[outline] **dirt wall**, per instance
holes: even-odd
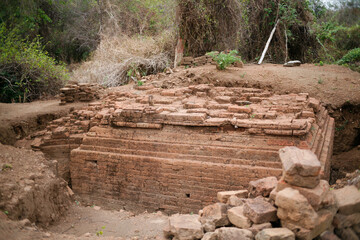
[[[68,187],[66,182],[62,179],[56,177],[50,168],[42,153],[36,153],[30,150],[20,149],[0,144],[0,165],[1,169],[0,174],[0,210],[8,215],[9,218],[14,220],[27,219],[42,226],[46,226],[57,219],[63,214],[70,204],[72,192]]]

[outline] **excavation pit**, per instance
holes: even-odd
[[[295,94],[277,95],[265,90],[254,88],[217,87],[208,84],[204,84],[168,89],[157,88],[151,84],[136,86],[133,91],[123,91],[111,92],[99,102],[91,103],[89,107],[52,122],[48,125],[47,132],[33,140],[33,148],[44,152],[48,159],[56,159],[58,163],[58,174],[70,182],[75,193],[93,198],[114,201],[118,200],[151,211],[160,210],[186,213],[193,212],[216,201],[216,192],[247,188],[249,181],[270,176],[280,177],[282,171],[278,151],[285,146],[294,146],[304,149],[309,149],[316,154],[322,165],[321,173],[323,178],[328,180],[330,175],[330,158],[332,154],[334,131],[334,121],[320,102],[305,93]]]

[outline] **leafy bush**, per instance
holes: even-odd
[[[230,65],[236,62],[241,62],[241,58],[235,55],[239,52],[235,51],[237,50],[233,50],[228,53],[230,54],[226,54],[223,52],[220,53],[216,52],[210,52],[206,54],[210,56],[211,56],[215,62],[216,62],[218,67],[220,70],[224,70]]]
[[[18,35],[24,37],[28,37],[30,41],[40,35],[42,44],[46,44],[45,48],[49,53],[50,56],[54,57],[58,60],[65,61],[69,63],[78,62],[87,58],[91,51],[95,50],[99,43],[100,35],[100,27],[101,21],[99,1],[93,0],[70,0],[66,1],[50,0],[1,0],[0,17],[0,23],[5,23],[8,29],[18,28]]]
[[[351,50],[338,61],[338,64],[353,64],[357,62],[360,62],[360,48],[356,48]]]
[[[43,50],[39,37],[34,38],[31,42],[20,38],[16,28],[10,31],[1,23],[0,28],[0,101],[2,102],[34,100],[45,94],[56,94],[59,89],[68,78],[67,70],[63,64],[59,64],[52,58],[48,56],[47,52]]]
[[[337,63],[340,65],[346,66],[355,71],[360,72],[360,48],[357,48],[350,50],[347,54],[342,57]]]

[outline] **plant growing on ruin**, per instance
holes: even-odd
[[[102,225],[101,230],[97,231],[96,234],[98,236],[102,236],[103,235],[103,231],[105,228],[105,226],[103,226]]]
[[[3,163],[2,170],[2,171],[9,170],[11,170],[13,168],[11,164],[9,164],[5,163],[4,165]]]
[[[241,62],[241,57],[235,55],[239,53],[235,50],[233,50],[226,54],[223,52],[220,53],[216,52],[210,52],[205,55],[208,55],[212,57],[212,58],[216,63],[219,70],[224,70],[230,65],[236,62]]]

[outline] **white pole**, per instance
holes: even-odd
[[[264,50],[260,59],[258,63],[260,65],[262,62],[268,49],[270,43],[272,39],[275,32],[277,26],[280,20],[278,19],[273,29],[267,42]]]

